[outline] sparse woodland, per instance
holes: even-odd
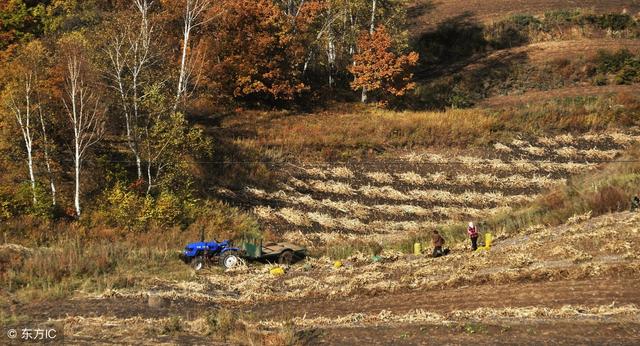
[[[213,115],[235,107],[288,107],[315,102],[333,93],[351,93],[351,86],[364,99],[384,102],[413,88],[410,69],[417,61],[417,53],[404,53],[407,49],[402,1],[272,1],[221,1],[199,0],[169,1],[138,0],[130,1],[11,1],[0,4],[2,113],[2,149],[4,165],[1,209],[4,216],[34,213],[43,217],[81,217],[87,205],[112,220],[127,200],[135,210],[125,208],[138,226],[144,227],[151,219],[164,224],[189,223],[195,216],[196,197],[201,196],[191,177],[197,162],[211,160],[215,148],[207,135],[190,121],[191,114]]]

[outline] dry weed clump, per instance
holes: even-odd
[[[511,145],[516,147],[521,148],[525,147],[530,146],[530,143],[527,141],[519,139],[513,139]]]
[[[257,206],[252,209],[253,214],[262,219],[268,220],[272,220],[276,218],[276,215],[274,209],[269,206]]]
[[[530,145],[522,148],[521,149],[530,155],[538,157],[541,157],[545,155],[545,149],[540,147],[535,147]]]
[[[566,133],[566,134],[559,135],[554,138],[555,142],[559,144],[560,145],[564,145],[566,146],[574,144],[576,140],[574,136],[570,133]]]
[[[574,158],[578,156],[578,150],[574,147],[568,146],[567,146],[559,148],[555,150],[555,152],[558,156],[566,158]]]
[[[329,228],[333,228],[336,226],[336,222],[334,218],[329,215],[317,212],[309,212],[311,213],[307,213],[308,218],[312,221],[317,223],[324,227]]]
[[[544,137],[538,137],[536,141],[537,143],[546,147],[553,147],[557,145],[557,141],[552,138],[547,137],[543,136]]]
[[[337,194],[348,195],[353,195],[355,192],[353,188],[348,184],[331,180],[326,181],[314,180],[309,181],[309,186],[315,190],[321,192]]]
[[[494,144],[494,149],[499,152],[502,153],[511,153],[513,150],[509,147],[501,143],[498,142]]]
[[[529,266],[535,262],[535,261],[531,255],[527,253],[516,253],[518,254],[510,255],[508,257],[512,267],[515,268],[525,268]]]
[[[344,201],[336,201],[328,199],[322,199],[324,200],[309,205],[317,205],[330,208],[336,210],[346,213],[348,213],[357,218],[365,218],[369,216],[371,209],[371,207],[361,204],[355,201],[350,200]]]
[[[637,137],[628,134],[616,132],[612,132],[614,133],[609,133],[608,135],[615,144],[625,147],[630,145],[637,141]]]
[[[365,175],[370,179],[377,183],[385,184],[389,184],[393,183],[394,180],[392,175],[388,173],[384,172],[367,172]]]
[[[330,169],[330,174],[334,176],[339,178],[350,179],[355,177],[354,173],[348,168],[346,167],[335,167]]]
[[[570,225],[574,225],[588,220],[591,219],[592,213],[592,211],[588,211],[588,212],[570,217],[565,224]]]
[[[294,177],[291,177],[289,180],[289,184],[293,185],[295,187],[303,189],[308,189],[309,187],[309,185],[303,181],[298,179]]]
[[[538,170],[538,167],[533,163],[528,160],[520,159],[516,160],[513,160],[511,163],[512,170],[523,173],[527,173],[534,172]]]
[[[367,197],[372,198],[378,198],[400,200],[406,200],[411,199],[406,194],[397,190],[390,186],[384,186],[380,187],[372,186],[366,185],[368,186],[361,186],[358,190],[361,194]]]
[[[400,180],[406,183],[413,185],[423,185],[430,181],[429,180],[424,178],[418,174],[414,172],[406,172],[402,173],[397,173],[396,176]]]
[[[600,150],[593,148],[586,150],[581,150],[578,152],[586,158],[586,159],[604,161],[609,160],[613,160],[621,152],[618,150]]]
[[[292,208],[283,208],[276,212],[276,216],[277,215],[281,217],[289,223],[299,226],[310,226],[311,222],[305,213]]]
[[[307,175],[310,176],[325,179],[327,178],[325,171],[317,167],[313,167],[311,168],[302,168],[302,173]]]

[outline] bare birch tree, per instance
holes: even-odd
[[[80,217],[81,213],[81,205],[80,201],[81,191],[81,176],[82,164],[88,149],[97,143],[101,138],[104,132],[103,114],[99,110],[99,99],[92,91],[85,78],[85,62],[79,52],[74,51],[69,54],[67,60],[65,86],[66,97],[63,98],[64,106],[68,115],[73,132],[73,146],[72,151],[74,167],[74,205],[77,216]]]
[[[41,128],[42,134],[42,148],[44,155],[45,165],[47,173],[49,179],[52,201],[52,205],[57,205],[56,194],[56,190],[55,181],[51,165],[50,152],[50,145],[47,134],[46,125],[44,118],[42,107],[43,106],[39,105],[38,109]]]
[[[33,147],[34,142],[32,128],[32,106],[34,78],[32,71],[23,71],[20,77],[16,80],[14,85],[9,85],[8,88],[15,88],[24,93],[19,96],[17,91],[10,91],[8,96],[9,100],[9,107],[14,116],[21,131],[23,141],[27,156],[27,165],[32,193],[33,205],[37,203],[36,183],[34,170]]]
[[[106,51],[111,66],[110,76],[113,83],[113,87],[119,94],[125,122],[127,144],[135,159],[138,179],[142,179],[142,165],[140,151],[140,138],[141,134],[140,123],[140,107],[142,83],[141,77],[145,69],[149,67],[151,59],[151,37],[154,29],[149,20],[149,10],[154,2],[146,0],[133,0],[134,4],[140,17],[138,28],[134,29],[126,25],[120,30],[115,30],[108,39]],[[126,75],[127,71],[130,75],[130,81]]]
[[[188,87],[194,71],[194,60],[191,51],[190,42],[193,30],[207,22],[203,15],[210,5],[211,0],[185,0],[185,9],[183,21],[182,46],[182,50],[176,95],[174,106],[174,112],[178,109],[179,104],[188,93]]]

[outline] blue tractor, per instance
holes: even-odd
[[[207,265],[217,263],[225,268],[231,268],[235,266],[241,261],[240,256],[240,249],[231,246],[229,240],[225,240],[221,242],[212,241],[208,242],[204,241],[189,243],[184,249],[180,255],[180,259],[186,263],[191,265],[196,271],[203,269]]]

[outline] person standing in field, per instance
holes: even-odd
[[[432,257],[439,257],[443,255],[443,246],[445,242],[444,238],[439,234],[437,230],[433,231],[432,239],[432,243],[434,248],[433,250]]]
[[[471,246],[473,252],[477,249],[477,245],[478,233],[477,229],[473,223],[474,222],[469,222],[467,231],[468,235],[471,240]]]

